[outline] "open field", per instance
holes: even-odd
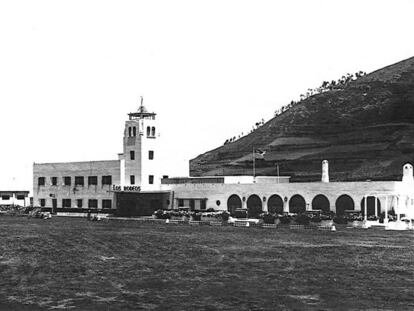
[[[117,221],[103,222],[88,222],[82,219],[54,218],[50,220],[30,219],[22,217],[0,217],[0,310],[38,310],[61,309],[88,310],[293,310],[414,310],[414,232],[391,232],[378,229],[363,230],[339,228],[337,232],[317,231],[294,231],[286,229],[273,229],[172,225]]]

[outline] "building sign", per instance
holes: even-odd
[[[112,185],[112,191],[116,191],[133,192],[139,192],[141,191],[141,187],[139,186],[128,186]]]

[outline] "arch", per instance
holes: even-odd
[[[300,195],[297,194],[297,195],[292,196],[290,200],[289,201],[289,212],[292,213],[301,213],[305,211],[306,211],[306,202],[304,198]]]
[[[151,136],[154,136],[155,138],[155,127],[152,127],[151,132]]]
[[[136,128],[134,125],[133,130],[133,135],[135,138],[136,134]]]
[[[242,202],[239,196],[235,194],[234,194],[230,196],[227,201],[227,209],[230,214],[233,214],[236,209],[242,207]]]
[[[381,204],[379,198],[378,198],[374,196],[368,196],[367,199],[367,216],[374,216],[375,214],[375,198],[377,201],[377,216],[381,215],[380,214],[381,208]],[[361,211],[362,215],[365,215],[365,200],[366,199],[362,198],[361,203]]]
[[[268,212],[274,214],[283,214],[283,206],[284,208],[283,199],[278,195],[274,194],[269,198],[267,202]]]
[[[151,130],[150,126],[147,126],[147,136],[150,136]]]
[[[355,208],[354,200],[348,195],[345,194],[338,197],[335,204],[336,212],[337,215],[340,216],[344,215],[345,210],[354,210]]]
[[[312,201],[312,209],[315,210],[321,210],[324,212],[329,212],[330,210],[330,203],[328,199],[325,195],[320,194],[316,196],[315,196]]]
[[[248,217],[251,218],[257,218],[262,212],[262,201],[258,195],[254,194],[253,194],[247,199]]]

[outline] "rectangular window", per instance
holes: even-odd
[[[52,206],[53,208],[57,208],[57,199],[52,199]]]
[[[88,183],[89,187],[91,185],[97,185],[98,183],[98,181],[97,176],[88,176]]]
[[[51,183],[53,186],[57,186],[57,177],[51,177]]]
[[[40,199],[40,205],[41,207],[45,207],[46,203],[46,199]]]
[[[149,150],[148,156],[149,158],[149,160],[153,160],[154,158],[154,151],[153,150]]]
[[[154,182],[154,175],[149,175],[149,184],[153,184]]]
[[[102,200],[102,208],[105,209],[111,209],[112,207],[112,200],[107,199],[103,199],[105,200]]]
[[[205,210],[206,208],[206,200],[202,199],[204,200],[201,200],[201,204],[200,208],[201,210]]]
[[[136,176],[132,175],[130,177],[130,184],[133,185],[135,184],[135,177]]]
[[[112,183],[112,176],[110,175],[106,176],[102,176],[102,185],[111,185]]]
[[[23,195],[17,195],[17,200],[25,200],[25,196]]]
[[[44,186],[45,184],[45,177],[38,177],[38,186]]]
[[[65,177],[64,178],[64,185],[66,186],[70,186],[71,184],[71,177],[67,176]]]
[[[65,208],[70,208],[71,206],[71,199],[62,199],[62,207]]]
[[[75,186],[84,186],[84,177],[82,176],[75,176]]]
[[[97,205],[98,201],[95,199],[89,199],[88,202],[88,208],[92,208],[96,209],[98,204]]]
[[[178,206],[180,207],[184,207],[184,200],[182,199],[178,199]]]
[[[130,151],[130,160],[135,160],[135,151]]]
[[[3,195],[1,196],[2,200],[10,200],[10,195]]]
[[[77,199],[77,206],[78,208],[82,208],[83,206],[83,200],[81,199]]]

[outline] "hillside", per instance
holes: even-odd
[[[310,97],[294,105],[289,109],[269,121],[249,135],[198,156],[190,161],[190,172],[192,176],[252,174],[252,149],[259,148],[267,151],[263,159],[256,159],[256,175],[277,175],[277,165],[281,175],[291,176],[293,181],[318,181],[321,176],[321,161],[327,159],[330,164],[330,177],[332,181],[370,180],[401,180],[402,164],[414,161],[414,57],[373,72],[350,82],[345,85]]]

